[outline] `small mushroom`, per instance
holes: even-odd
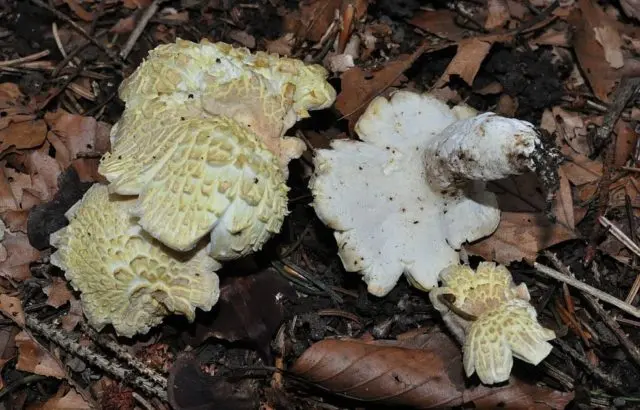
[[[309,111],[328,107],[335,100],[335,91],[326,80],[328,72],[319,65],[306,65],[302,61],[259,52],[253,54],[244,48],[236,48],[224,43],[178,41],[155,48],[133,74],[122,83],[119,93],[126,105],[122,118],[113,127],[111,133],[112,151],[102,159],[99,170],[109,182],[109,191],[116,194],[140,196],[131,211],[143,228],[162,243],[178,251],[190,251],[207,233],[211,236],[210,255],[221,261],[238,258],[258,250],[271,235],[279,231],[287,211],[287,179],[289,161],[300,156],[306,145],[299,139],[284,135],[298,120],[309,116]]]
[[[463,360],[465,372],[468,377],[476,373],[484,384],[500,383],[508,380],[510,376],[514,357],[537,366],[552,351],[552,345],[548,341],[557,337],[553,331],[543,327],[538,323],[536,309],[529,303],[530,297],[526,284],[515,285],[509,272],[506,267],[490,262],[481,262],[475,272],[469,266],[456,264],[445,268],[439,275],[443,283],[441,287],[431,290],[429,296],[434,306],[441,314],[445,323],[463,346]]]
[[[139,333],[146,333],[170,314],[182,314],[191,322],[195,317],[195,308],[209,311],[219,298],[219,280],[215,272],[221,265],[208,255],[204,243],[187,253],[178,253],[168,248],[143,231],[129,212],[137,200],[109,193],[106,185],[94,184],[85,194],[65,215],[70,222],[67,226],[51,235],[51,244],[59,249],[51,256],[52,264],[64,270],[66,277],[75,289],[80,292],[84,312],[92,326],[99,330],[111,323],[119,335],[131,337]]]
[[[503,117],[490,112],[477,115],[473,109],[461,105],[452,109],[433,96],[406,91],[397,91],[390,98],[376,97],[354,127],[361,140],[333,140],[330,149],[317,149],[314,161],[315,169],[310,182],[313,197],[313,206],[319,218],[334,231],[340,256],[346,271],[361,273],[370,293],[383,297],[393,288],[403,272],[414,286],[426,290],[437,286],[438,274],[444,268],[459,261],[458,251],[464,242],[476,240],[491,234],[497,228],[500,218],[496,195],[486,190],[486,182],[530,171],[539,171],[546,157],[555,155],[552,150],[543,149],[539,135],[533,125],[527,122]]]

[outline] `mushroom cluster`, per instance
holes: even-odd
[[[555,339],[555,334],[552,330],[542,327],[537,321],[537,312],[529,302],[530,297],[526,284],[515,285],[509,272],[506,267],[490,262],[481,262],[476,271],[465,265],[452,265],[444,269],[439,275],[443,285],[431,291],[429,297],[435,307],[441,314],[445,323],[463,346],[463,361],[465,372],[469,377],[475,372],[483,383],[492,384],[504,382],[510,377],[514,357],[537,366],[552,351],[552,345],[547,341]]]
[[[52,235],[52,244],[58,248],[51,262],[63,269],[74,287],[81,292],[84,311],[96,329],[112,323],[118,334],[128,336],[146,332],[170,313],[180,313],[192,321],[196,306],[207,311],[216,303],[219,293],[216,271],[222,262],[238,258],[259,250],[270,237],[279,231],[287,211],[287,167],[290,160],[301,155],[305,147],[304,142],[284,135],[298,120],[309,116],[309,111],[327,108],[335,99],[335,91],[327,81],[328,72],[319,65],[307,65],[298,60],[207,41],[197,43],[180,40],[154,48],[133,74],[120,85],[119,95],[126,104],[124,114],[111,130],[111,151],[101,159],[99,171],[110,183],[94,185],[68,213],[69,225]]]

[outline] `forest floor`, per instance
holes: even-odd
[[[461,407],[490,408],[640,408],[640,319],[637,306],[640,283],[640,140],[640,80],[640,4],[635,1],[468,0],[464,1],[378,0],[0,0],[0,223],[0,310],[6,318],[0,319],[0,409],[325,409]],[[338,95],[335,104],[296,124],[288,135],[302,136],[310,149],[290,164],[289,214],[281,231],[257,254],[227,265],[219,272],[221,299],[211,312],[198,311],[194,323],[173,315],[144,336],[119,338],[110,326],[97,333],[88,327],[79,297],[59,269],[51,265],[49,235],[66,224],[64,214],[94,182],[104,181],[97,169],[99,158],[109,150],[109,130],[125,109],[117,88],[156,46],[179,38],[196,42],[204,38],[323,64]],[[474,108],[532,122],[558,146],[565,158],[559,169],[560,186],[551,205],[555,220],[547,218],[545,198],[534,177],[523,175],[489,185],[498,196],[503,218],[494,234],[464,247],[473,265],[486,259],[507,265],[516,283],[526,283],[541,324],[557,333],[551,353],[536,367],[515,358],[511,380],[496,387],[482,386],[477,376],[463,376],[460,347],[450,335],[426,293],[412,287],[403,277],[386,297],[371,296],[360,274],[344,272],[332,231],[315,216],[309,184],[314,149],[327,148],[332,139],[357,137],[353,126],[372,98],[401,89],[429,91],[448,104],[466,103]],[[534,261],[562,272],[568,279],[559,282],[535,269]]]

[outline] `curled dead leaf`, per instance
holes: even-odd
[[[67,281],[62,278],[58,277],[53,277],[51,284],[44,288],[44,292],[47,296],[47,305],[57,308],[67,303],[73,296],[71,291],[68,286]]]
[[[485,58],[488,54],[492,46],[493,42],[484,40],[477,38],[469,38],[458,41],[458,48],[456,54],[440,78],[436,82],[434,87],[439,88],[447,84],[453,75],[457,75],[469,85],[473,85],[473,82]]]
[[[19,298],[15,297],[2,293],[0,296],[0,311],[8,318],[16,322],[19,326],[24,327],[25,321],[24,313],[21,300]]]
[[[59,362],[27,333],[24,330],[15,337],[17,347],[19,351],[18,356],[18,361],[16,365],[16,369],[31,373],[63,379],[66,375]]]
[[[445,333],[436,329],[402,340],[387,340],[367,342],[353,339],[324,340],[314,344],[299,357],[290,370],[309,381],[342,396],[373,403],[395,406],[411,406],[415,408],[442,408],[474,404],[474,408],[491,409],[505,406],[510,409],[525,409],[536,408],[536,402],[543,402],[550,409],[563,409],[573,397],[573,393],[566,393],[527,383],[512,376],[508,385],[492,388],[483,386],[467,387],[465,381],[459,348]]]

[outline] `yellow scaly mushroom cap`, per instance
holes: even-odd
[[[296,138],[284,137],[285,132],[298,120],[309,115],[308,110],[327,108],[335,100],[335,91],[326,80],[327,71],[319,65],[306,65],[301,61],[260,52],[253,54],[243,48],[235,48],[225,43],[193,42],[179,40],[175,43],[162,45],[151,51],[148,57],[120,87],[120,96],[126,103],[125,113],[111,131],[112,151],[103,158],[99,170],[110,182],[109,190],[114,193],[140,196],[132,215],[138,216],[140,225],[153,236],[171,248],[181,251],[189,250],[205,235],[211,231],[211,255],[218,260],[234,259],[258,250],[271,235],[279,231],[287,210],[287,163],[303,153],[304,143]]]
[[[525,283],[515,286],[508,268],[491,262],[481,262],[475,272],[469,266],[463,265],[451,265],[439,274],[444,286],[431,290],[430,298],[435,308],[440,311],[446,324],[463,344],[463,358],[465,373],[470,377],[475,371],[483,383],[488,384],[500,383],[509,379],[513,363],[513,356],[531,364],[537,365],[551,352],[552,346],[548,341],[555,338],[555,334],[552,330],[542,327],[537,321],[537,313],[529,302],[530,297]],[[452,303],[459,312],[452,310],[439,298],[451,296],[455,299]],[[459,315],[463,313],[475,316],[475,320]]]
[[[51,262],[65,271],[65,276],[80,293],[84,312],[92,326],[99,330],[111,323],[119,335],[130,337],[138,333],[145,333],[162,321],[163,317],[173,313],[185,315],[189,321],[194,321],[196,308],[208,311],[217,302],[219,295],[219,281],[215,271],[220,268],[219,264],[207,254],[204,244],[188,253],[180,254],[168,248],[145,233],[130,215],[129,211],[135,204],[135,199],[109,194],[106,185],[94,184],[79,201],[66,214],[70,224],[51,235],[51,244],[59,249],[51,256]]]

